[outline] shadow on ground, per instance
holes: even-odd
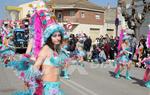
[[[143,80],[135,78],[136,77],[131,77],[132,81],[133,80],[135,81],[131,83],[133,84],[137,84],[143,87],[145,87],[144,82]],[[109,71],[110,76],[115,78],[115,73],[111,71]],[[121,75],[119,76],[125,78],[125,76],[123,75]]]

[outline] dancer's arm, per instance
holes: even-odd
[[[124,50],[125,53],[131,54],[133,53],[127,50]]]
[[[38,68],[39,70],[41,66],[46,58],[46,54],[44,54],[48,51],[47,50],[45,45],[40,52],[36,61],[34,65],[34,67]]]
[[[28,43],[27,50],[26,49],[26,54],[30,54],[32,50],[33,46],[33,40],[31,38]]]

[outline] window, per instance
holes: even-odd
[[[100,19],[100,15],[98,14],[96,14],[95,17],[96,19]]]
[[[63,13],[59,12],[57,17],[60,18],[62,18],[62,14]]]
[[[75,16],[75,11],[70,11],[70,16]]]
[[[59,22],[62,22],[62,13],[60,12],[58,12],[57,17]]]
[[[114,29],[107,29],[107,31],[114,31]]]
[[[85,13],[83,12],[81,12],[81,18],[85,18]]]
[[[98,28],[90,28],[90,30],[101,30]]]

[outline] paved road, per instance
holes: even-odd
[[[144,71],[144,69],[136,68],[133,67],[131,71],[132,75],[132,80],[125,80],[125,72],[122,72],[122,76],[120,79],[116,79],[113,77],[113,73],[114,67],[112,67],[110,63],[110,65],[93,65],[90,63],[85,65],[85,68],[80,67],[82,66],[78,66],[72,65],[69,69],[69,70],[71,74],[71,79],[69,80],[64,80],[62,77],[61,80],[63,84],[62,86],[65,92],[65,95],[150,95],[150,89],[144,87],[142,79]],[[15,73],[10,69],[2,68],[1,66],[0,71],[0,95],[10,95],[10,93],[14,91],[23,89],[23,82],[19,80],[18,79],[15,75]]]

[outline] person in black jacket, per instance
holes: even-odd
[[[90,37],[87,37],[85,41],[84,42],[84,50],[87,52],[89,52],[91,47],[92,41]]]

